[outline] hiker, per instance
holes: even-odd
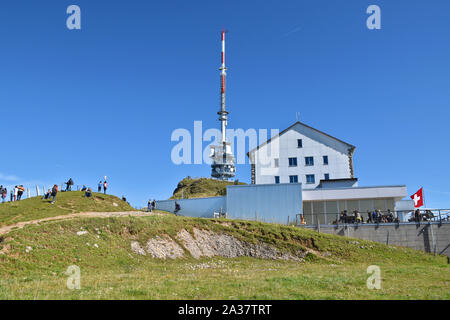
[[[71,191],[71,188],[73,184],[74,186],[74,182],[72,178],[70,178],[65,184],[67,185],[66,188],[65,192],[66,191]]]
[[[54,204],[56,196],[58,192],[58,188],[56,184],[55,184],[52,189],[51,196],[53,197],[51,203],[52,204]]]
[[[87,188],[84,184],[81,190],[82,191],[86,191],[87,189]]]
[[[180,204],[179,206],[178,202],[175,202],[175,207],[174,214],[177,215],[177,214],[181,209]]]
[[[104,195],[105,193],[106,195],[106,191],[108,186],[106,179],[103,184]]]
[[[18,191],[17,192],[17,201],[20,201],[25,189],[24,189],[23,185],[21,185],[17,187]]]
[[[152,205],[151,198],[148,202],[147,207],[147,212],[152,212]]]
[[[98,186],[98,193],[100,193],[102,189],[103,182],[101,181],[99,181]]]
[[[0,192],[1,193],[2,203],[6,202],[5,201],[5,199],[7,195],[7,188],[4,188],[2,185],[2,188]]]
[[[16,185],[14,188],[14,201],[18,200],[17,199],[18,193],[18,188]]]
[[[153,200],[152,205],[152,206],[153,211],[156,207],[156,202],[157,201]]]
[[[11,188],[10,195],[10,202],[13,202],[13,191]]]
[[[86,198],[92,197],[92,190],[93,189],[89,188],[85,191],[85,193],[83,197],[88,197]]]
[[[122,201],[127,202],[127,200],[125,196],[122,196]]]

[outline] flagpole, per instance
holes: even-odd
[[[425,201],[424,191],[424,187],[422,185],[421,189],[422,187],[422,195],[425,209],[426,208],[427,208]]]

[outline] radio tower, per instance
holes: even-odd
[[[226,128],[229,114],[226,110],[225,94],[226,92],[226,71],[227,69],[225,65],[225,31],[221,32],[222,48],[221,59],[222,63],[220,68],[221,84],[221,107],[218,113],[221,124],[221,144],[218,146],[211,146],[211,153],[210,157],[213,161],[211,166],[212,170],[211,176],[223,180],[227,180],[233,178],[235,175],[235,158],[231,150],[231,144],[226,141]]]

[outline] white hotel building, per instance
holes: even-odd
[[[406,185],[393,186],[359,187],[358,182],[354,175],[353,156],[356,147],[334,137],[300,122],[297,122],[248,153],[252,169],[251,174],[252,184],[273,184],[300,183],[302,187],[303,214],[307,223],[331,224],[336,218],[340,211],[346,210],[350,213],[358,209],[362,214],[364,219],[367,219],[367,212],[377,209],[384,211],[389,210],[393,211],[408,210],[414,207],[410,201],[402,201],[407,195]]]

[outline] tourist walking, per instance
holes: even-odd
[[[56,196],[58,192],[58,188],[56,184],[55,184],[52,189],[52,194],[51,192],[52,199],[51,204],[54,204]]]
[[[106,194],[107,189],[108,185],[106,179],[103,184],[104,195],[105,194]]]
[[[174,214],[177,215],[177,214],[181,209],[181,208],[178,202],[175,202],[175,207]]]

